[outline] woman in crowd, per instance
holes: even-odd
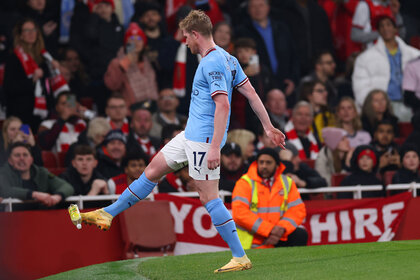
[[[362,123],[357,111],[356,105],[354,101],[351,97],[343,97],[339,102],[337,106],[336,113],[336,126],[345,130],[346,131],[346,135],[350,143],[350,147],[354,148],[360,145],[366,145],[371,142],[371,138],[370,134],[362,129]]]
[[[349,171],[350,164],[350,160],[352,155],[353,149],[350,145],[350,142],[346,135],[348,134],[344,129],[340,128],[330,127],[322,129],[322,133],[325,145],[320,151],[318,156],[315,162],[315,169],[327,182],[330,187],[331,185],[331,176],[335,173],[345,173]]]
[[[121,49],[116,58],[113,59],[109,65],[104,77],[105,85],[111,90],[121,92],[125,100],[128,108],[132,104],[146,100],[158,100],[158,91],[155,72],[146,55],[147,38],[142,29],[135,23],[131,23],[125,34],[124,41],[124,46],[125,54]]]
[[[309,102],[311,104],[314,111],[314,115],[312,127],[312,131],[321,143],[323,143],[322,133],[321,132],[324,127],[334,126],[334,116],[330,109],[328,105],[328,92],[324,83],[318,80],[313,81],[309,81],[303,83],[299,93],[299,99]]]
[[[48,110],[54,103],[52,99],[60,89],[68,88],[64,79],[59,73],[60,64],[55,60],[51,56],[46,50],[40,29],[32,19],[23,19],[15,25],[13,32],[14,39],[13,43],[14,49],[12,54],[7,58],[5,67],[4,80],[4,89],[6,97],[7,116],[18,116],[24,123],[29,124],[33,132],[36,133],[40,122],[48,116]]]
[[[383,119],[389,119],[393,123],[394,129],[394,133],[397,138],[398,134],[398,119],[393,113],[391,103],[386,92],[377,89],[371,91],[366,98],[363,105],[362,110],[362,119],[363,129],[368,132],[373,137],[375,127],[377,123]]]
[[[244,164],[248,166],[252,161],[252,160],[255,155],[255,149],[254,142],[256,138],[256,136],[251,131],[244,129],[234,129],[229,132],[227,138],[227,142],[232,142],[240,146],[242,152],[242,156],[244,161]]]
[[[9,146],[13,143],[18,142],[22,142],[27,143],[30,145],[33,158],[36,165],[43,166],[42,154],[40,148],[36,144],[34,136],[30,128],[26,125],[22,125],[22,121],[18,118],[14,116],[11,116],[6,119],[3,124],[2,129],[2,137],[0,137],[0,165],[3,165],[7,160],[8,156],[7,154]]]
[[[362,145],[357,147],[353,153],[350,163],[351,170],[351,174],[345,178],[341,181],[341,186],[355,186],[360,185],[364,186],[375,185],[382,185],[382,182],[378,179],[376,175],[376,171],[378,166],[378,162],[377,157],[374,150],[372,146],[366,145]],[[370,191],[361,193],[363,198],[370,197],[382,197],[384,193],[380,191]],[[337,198],[353,198],[353,193],[339,193]]]
[[[60,64],[64,67],[69,71],[69,79],[67,81],[69,85],[72,92],[75,93],[78,98],[83,97],[88,95],[87,88],[90,82],[84,66],[80,60],[80,56],[76,50],[72,48],[67,48],[62,51]]]
[[[420,163],[419,152],[416,146],[409,144],[404,144],[400,151],[401,164],[402,166],[395,174],[392,179],[392,184],[408,184],[414,182],[420,183],[420,176],[419,169]],[[401,191],[392,191],[393,194],[403,192]]]
[[[230,24],[224,21],[222,21],[214,25],[213,32],[213,38],[215,43],[226,51],[230,53],[232,53],[234,49],[234,46],[232,42],[233,32],[233,30]]]

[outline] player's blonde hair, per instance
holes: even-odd
[[[179,28],[189,33],[193,31],[195,31],[206,37],[211,37],[212,33],[212,29],[213,27],[210,19],[203,11],[199,10],[192,10],[179,24]]]

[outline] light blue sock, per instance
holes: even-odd
[[[244,249],[241,244],[236,230],[236,226],[229,211],[227,209],[220,198],[218,198],[208,202],[205,206],[211,217],[212,221],[219,233],[230,248],[232,253],[233,257],[241,257],[245,255]]]
[[[150,194],[157,183],[150,181],[145,175],[144,173],[128,187],[114,203],[103,209],[114,217],[138,202],[139,201],[145,198]]]

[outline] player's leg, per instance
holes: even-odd
[[[112,218],[148,196],[162,176],[168,173],[178,169],[184,166],[187,160],[184,147],[185,141],[184,133],[182,132],[170,141],[152,160],[146,168],[142,175],[129,186],[120,196],[117,201],[107,207],[86,213],[81,213],[82,221],[88,224],[92,224],[97,225],[100,229],[107,230],[111,226]]]
[[[229,211],[228,211],[218,194],[218,184],[219,180],[215,179],[216,180],[196,180],[195,183],[196,188],[199,193],[201,201],[206,208],[210,215],[213,223],[219,233],[228,245],[232,253],[233,259],[226,265],[216,270],[215,273],[244,270],[249,269],[253,266],[247,257],[241,244],[237,234],[236,226]]]

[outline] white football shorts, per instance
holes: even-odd
[[[162,152],[169,167],[177,171],[187,165],[189,166],[189,175],[196,180],[214,180],[220,178],[220,167],[213,170],[208,169],[207,160],[208,151],[210,148],[210,143],[194,142],[185,138],[184,130],[176,136],[161,149]]]

